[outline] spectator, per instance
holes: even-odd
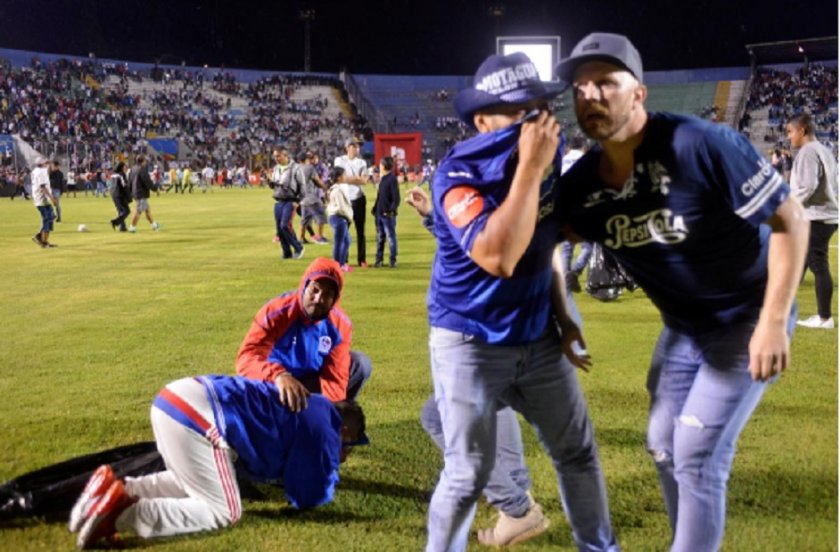
[[[384,244],[387,236],[389,246],[389,266],[395,269],[397,261],[397,248],[396,225],[397,212],[400,200],[399,187],[393,173],[394,167],[394,159],[388,155],[381,159],[379,167],[381,176],[378,186],[376,198],[372,212],[375,218],[377,241],[375,268],[382,268],[384,258]]]
[[[49,235],[53,228],[53,222],[55,217],[52,205],[57,204],[57,201],[52,194],[50,186],[50,180],[47,167],[49,163],[46,158],[40,156],[35,159],[36,167],[32,170],[31,177],[31,197],[41,217],[41,228],[32,238],[34,242],[44,248],[52,248],[57,246],[49,242]]]
[[[830,239],[837,230],[838,220],[838,180],[837,166],[833,153],[816,139],[814,122],[810,115],[804,113],[792,118],[787,124],[787,136],[793,147],[799,150],[793,161],[790,183],[792,196],[802,202],[810,228],[806,266],[814,274],[818,313],[806,319],[797,321],[798,325],[810,328],[832,329],[835,325],[831,311],[834,284],[829,264],[828,250]]]

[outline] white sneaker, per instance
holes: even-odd
[[[134,226],[129,226],[128,228],[128,232],[133,233],[137,233],[137,228]]]
[[[505,546],[512,546],[542,534],[548,529],[550,522],[545,516],[539,504],[533,503],[527,514],[519,518],[510,517],[500,511],[498,521],[493,528],[480,529],[477,535],[480,542],[485,545],[498,547]]]
[[[796,324],[803,327],[821,329],[831,329],[835,328],[835,324],[833,318],[834,317],[823,320],[819,315],[815,315],[803,320],[798,320]]]

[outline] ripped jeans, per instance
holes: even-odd
[[[701,552],[718,550],[723,536],[725,519],[727,483],[734,457],[737,439],[769,384],[752,380],[748,370],[749,358],[748,345],[755,327],[755,323],[743,323],[715,331],[700,337],[693,337],[665,327],[657,342],[651,364],[647,385],[651,398],[647,445],[656,465],[666,508],[673,532],[672,552]],[[796,308],[789,319],[788,334],[792,333],[796,312]]]

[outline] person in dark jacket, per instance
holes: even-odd
[[[117,216],[109,221],[113,229],[119,228],[121,232],[126,232],[127,228],[124,220],[129,216],[130,212],[129,204],[132,200],[132,194],[125,172],[125,163],[119,162],[110,180],[110,190],[112,199],[117,210]]]
[[[56,218],[56,222],[62,222],[62,213],[60,199],[66,190],[67,189],[66,182],[63,172],[60,169],[59,162],[56,160],[52,160],[50,164],[49,174],[50,186],[55,200]]]
[[[387,235],[389,245],[390,267],[395,268],[397,260],[396,220],[400,197],[397,179],[393,173],[394,161],[390,155],[380,159],[380,172],[381,176],[376,199],[372,212],[375,218],[377,241],[375,268],[383,267],[384,253],[384,244]]]
[[[141,213],[144,213],[153,230],[157,231],[161,229],[161,225],[154,221],[150,208],[149,201],[150,193],[155,187],[148,170],[148,160],[142,155],[138,155],[135,162],[135,166],[131,170],[128,177],[129,182],[133,199],[136,200],[136,208],[131,223],[128,228],[128,232],[137,233],[136,225],[139,220]]]

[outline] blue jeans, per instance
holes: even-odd
[[[330,215],[329,222],[333,230],[333,259],[341,265],[348,264],[348,258],[351,239],[349,233],[349,221],[340,215]]]
[[[743,323],[732,327],[727,327],[700,337],[692,337],[666,327],[660,335],[653,354],[647,385],[651,399],[647,443],[658,472],[660,484],[673,533],[672,551],[701,552],[718,550],[723,536],[726,505],[726,488],[735,452],[736,441],[766,389],[768,383],[753,381],[748,371],[749,357],[748,345],[756,323]],[[792,333],[795,311],[790,318],[788,332]]]
[[[579,550],[618,550],[610,523],[605,485],[592,427],[574,366],[563,355],[558,334],[552,329],[535,342],[518,346],[487,345],[472,336],[433,326],[430,331],[430,354],[435,397],[442,424],[445,444],[444,466],[429,508],[427,552],[465,551],[477,499],[490,478],[496,458],[497,408],[500,403],[509,405],[521,413],[536,428],[539,439],[550,456],[557,474],[561,498]]]
[[[384,256],[384,244],[387,236],[389,244],[389,258],[391,267],[397,264],[397,250],[396,223],[396,216],[392,216],[386,217],[378,215],[375,217],[377,246],[376,251],[376,263],[382,263]]]
[[[578,255],[572,264],[572,257],[574,249],[574,244],[568,241],[563,241],[561,245],[562,265],[565,272],[567,273],[571,272],[580,275],[588,263],[592,253],[592,242],[581,242]]]
[[[294,203],[291,201],[277,201],[274,206],[274,212],[277,236],[279,237],[284,259],[285,258],[291,257],[293,248],[295,253],[298,253],[304,248],[298,240],[290,226],[291,220],[294,214]]]
[[[52,232],[53,229],[54,213],[52,206],[48,205],[44,206],[38,206],[37,208],[41,217],[41,227],[39,232]]]
[[[511,517],[521,517],[526,514],[530,506],[530,501],[526,494],[531,486],[529,471],[524,462],[523,448],[519,424],[514,410],[509,407],[503,407],[496,412],[496,455],[495,464],[483,493],[491,505]],[[422,407],[420,420],[424,429],[441,451],[445,449],[443,428],[434,395],[431,395]]]

